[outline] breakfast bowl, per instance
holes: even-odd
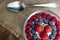
[[[36,11],[32,13],[31,14],[26,20],[24,24],[23,32],[24,34],[24,39],[27,40],[60,40],[60,19],[59,21],[60,17],[58,16],[54,13],[48,10],[39,10],[37,11]]]

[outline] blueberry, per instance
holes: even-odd
[[[51,21],[49,21],[49,23],[51,26],[55,25],[55,22]]]
[[[48,24],[49,20],[45,19],[42,21],[46,24]]]
[[[40,40],[38,37],[36,40]]]
[[[55,37],[55,35],[51,35],[51,39],[54,39]]]
[[[31,29],[31,33],[32,35],[35,34],[35,30],[33,29]]]
[[[35,25],[33,24],[31,27],[34,29]]]
[[[34,34],[33,37],[35,40],[39,38],[38,37],[37,34]]]
[[[35,21],[34,25],[35,23],[35,25],[40,23],[39,22],[38,20],[36,21]]]
[[[57,30],[55,25],[52,26],[53,31],[56,31]]]
[[[38,21],[41,23],[43,23],[43,18],[40,18]]]

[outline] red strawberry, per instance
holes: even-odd
[[[54,15],[51,20],[55,22],[57,21],[57,19]]]
[[[37,18],[36,15],[34,15],[30,18],[33,19],[35,22]]]
[[[42,14],[42,18],[46,18],[47,15],[44,11]]]
[[[45,26],[44,31],[46,31],[48,34],[48,32],[52,32],[52,27],[50,25],[46,25],[48,26]]]
[[[35,26],[35,30],[39,33],[43,30],[42,26],[38,24],[38,25]]]
[[[28,24],[26,25],[26,29],[28,29],[32,26],[29,24]]]
[[[28,24],[31,24],[35,21],[33,19],[29,19],[28,22]]]
[[[60,40],[60,35],[56,35],[55,39],[53,40]]]
[[[48,13],[46,19],[50,20],[50,19],[53,17],[49,14]]]
[[[48,38],[48,36],[47,32],[42,31],[39,35],[41,39],[45,39],[44,40]]]
[[[37,13],[36,16],[38,19],[41,17],[41,13]]]

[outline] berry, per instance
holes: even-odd
[[[45,26],[44,31],[46,31],[48,34],[48,32],[52,32],[52,27],[50,25],[46,25],[48,26]]]
[[[29,24],[28,24],[26,25],[26,29],[28,29],[32,26]]]
[[[34,40],[34,38],[32,37],[28,40]]]
[[[57,34],[60,35],[60,31],[57,31]]]
[[[60,31],[60,25],[56,27],[58,31],[59,30]]]
[[[58,19],[56,22],[56,26],[59,26],[60,25],[60,21]]]
[[[51,20],[55,22],[57,21],[57,19],[54,15]]]
[[[30,33],[30,29],[26,29],[25,32],[26,33]]]
[[[31,32],[33,34],[35,34],[36,33],[34,29],[32,29]]]
[[[37,18],[36,15],[34,15],[30,18],[33,19],[35,22]]]
[[[38,24],[35,26],[35,30],[39,33],[43,30],[42,26]]]
[[[33,19],[29,19],[28,22],[28,24],[31,24],[35,21]]]
[[[44,11],[42,14],[42,18],[46,18],[47,15]]]
[[[37,13],[36,16],[38,19],[41,17],[41,13]]]
[[[56,35],[55,39],[53,40],[60,40],[60,35]]]
[[[35,26],[34,24],[30,27],[32,27],[33,30]]]
[[[49,23],[51,26],[55,25],[55,22],[51,21],[49,21]]]
[[[47,32],[42,31],[40,34],[39,34],[41,39],[48,39],[48,35]]]
[[[43,18],[40,18],[38,21],[41,23],[43,23]]]
[[[49,14],[48,13],[46,19],[50,20],[50,19],[53,17]]]
[[[30,33],[26,34],[27,39],[30,39],[31,37]]]
[[[40,23],[38,22],[40,21],[35,21],[34,25],[35,23],[35,25]]]
[[[49,20],[45,19],[42,21],[46,24],[48,24]]]
[[[54,24],[52,27],[53,31],[57,31],[56,26]]]
[[[39,38],[38,37],[37,34],[34,34],[33,37],[35,40]]]

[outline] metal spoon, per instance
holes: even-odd
[[[34,6],[35,7],[46,7],[57,8],[58,6],[58,4],[57,3],[53,3],[41,4],[30,4],[26,5],[25,3],[19,1],[16,1],[9,3],[7,6],[9,9],[16,12],[21,11],[28,7]]]

